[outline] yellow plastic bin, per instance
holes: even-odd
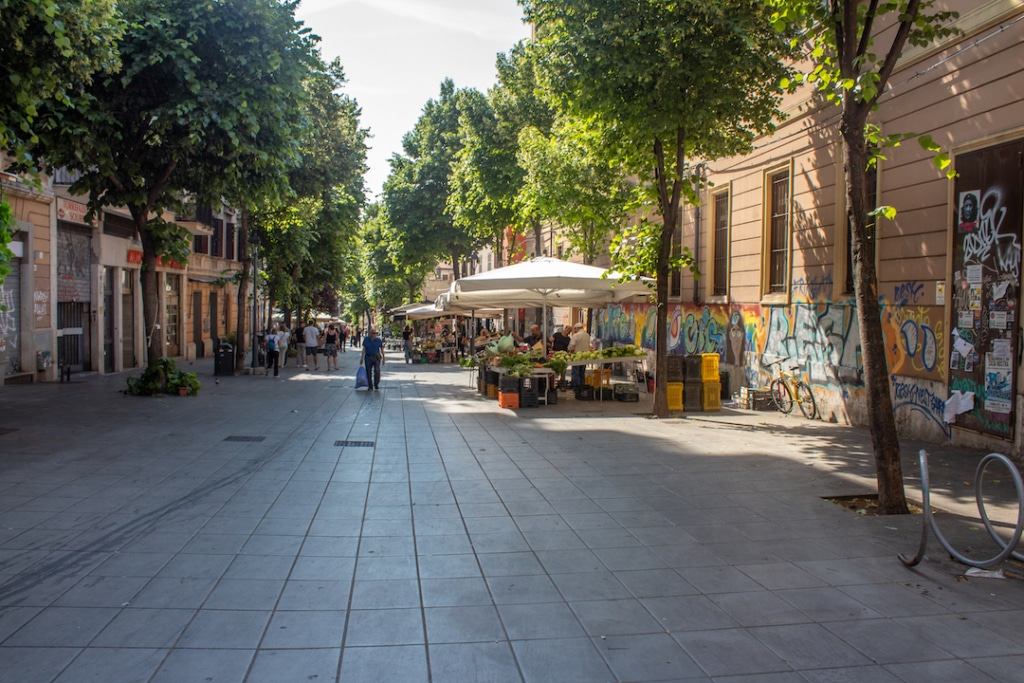
[[[714,353],[706,353],[701,355],[701,379],[705,382],[720,382],[719,371],[719,363],[720,359],[718,354]]]
[[[721,407],[721,382],[703,382],[702,407],[704,411],[718,411]]]
[[[666,386],[667,388],[667,397],[668,407],[670,411],[680,412],[684,410],[683,392],[684,384],[681,382],[668,382]]]

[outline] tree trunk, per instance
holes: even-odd
[[[141,278],[141,291],[143,303],[143,312],[144,332],[147,341],[146,362],[147,367],[151,366],[164,355],[164,347],[162,330],[157,328],[159,311],[157,267],[159,258],[153,238],[146,227],[149,212],[148,207],[130,207],[130,212],[135,223],[135,227],[142,243],[143,251]]]
[[[243,372],[245,365],[245,356],[247,345],[247,327],[246,322],[249,314],[248,299],[248,289],[252,264],[251,259],[248,240],[249,234],[249,215],[247,210],[243,208],[241,214],[241,220],[238,233],[238,254],[241,261],[241,270],[236,297],[237,308],[236,319],[235,372]]]
[[[494,268],[501,268],[503,264],[503,234],[498,234],[495,239],[494,250],[495,257],[494,264]]]
[[[453,269],[453,277],[456,281],[462,277],[461,272],[461,266],[458,254],[453,250],[450,255],[451,260]]]
[[[542,226],[539,220],[535,220],[532,222],[532,226],[534,237],[534,256],[538,257],[543,255],[542,230]]]
[[[891,397],[890,383],[885,353],[874,256],[874,243],[868,239],[866,220],[866,182],[868,153],[864,132],[864,120],[844,110],[842,129],[846,148],[847,216],[850,231],[855,290],[869,425],[875,457],[880,512],[884,514],[907,514],[908,510],[905,496],[899,443]]]

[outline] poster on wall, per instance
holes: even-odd
[[[981,201],[980,190],[973,190],[959,193],[958,206],[958,223],[960,232],[965,233],[973,232],[977,226]]]
[[[1011,413],[1012,389],[1012,372],[1010,356],[1002,356],[995,353],[987,353],[985,363],[985,409],[992,413],[1007,414]]]

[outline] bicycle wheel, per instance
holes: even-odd
[[[771,396],[776,407],[779,411],[785,414],[789,414],[793,408],[793,399],[791,391],[787,384],[780,379],[774,379],[770,386]]]
[[[816,403],[810,387],[805,382],[798,382],[796,386],[796,399],[802,413],[808,419],[814,419],[817,415]]]

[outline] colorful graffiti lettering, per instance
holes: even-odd
[[[860,356],[859,328],[854,307],[832,304],[798,304],[791,307],[772,307],[769,313],[767,339],[762,351],[762,363],[780,362],[803,369],[808,381],[820,383],[838,382],[858,385],[863,383]]]
[[[939,307],[910,307],[890,306],[883,310],[883,326],[885,334],[887,362],[890,372],[897,375],[910,376],[937,381],[945,380],[945,340],[943,320],[943,309]]]
[[[950,425],[944,421],[945,398],[936,394],[932,388],[898,376],[894,374],[891,379],[894,403],[894,412],[907,411],[919,413],[927,418],[938,427],[948,439],[951,434]]]

